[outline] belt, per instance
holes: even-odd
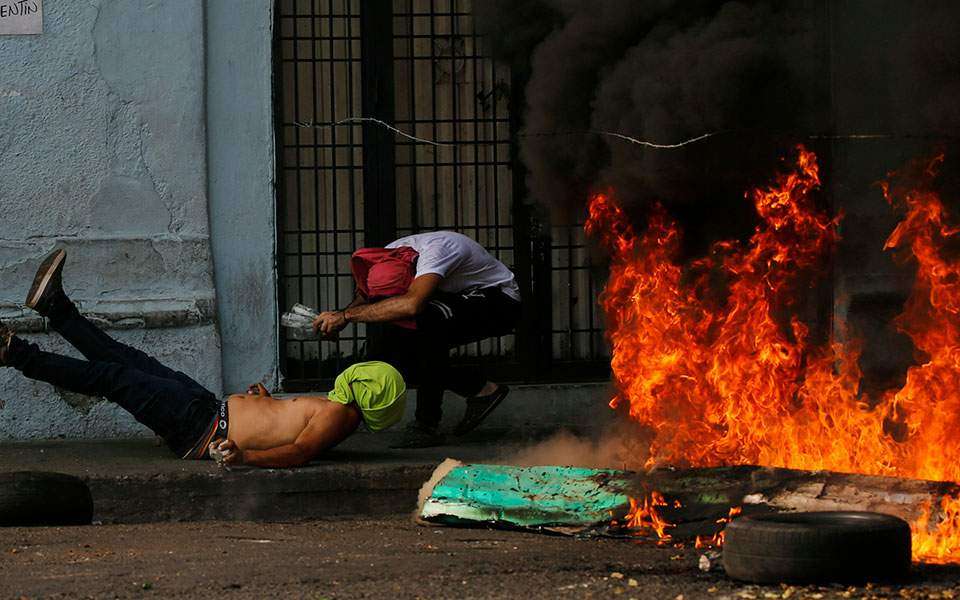
[[[208,447],[211,441],[220,438],[227,439],[229,427],[228,400],[224,399],[219,402],[218,409],[205,433],[200,439],[182,459],[201,459],[207,457]]]

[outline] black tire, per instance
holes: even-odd
[[[816,583],[839,582],[847,583],[903,579],[908,575],[911,563],[911,536],[909,525],[901,519],[888,515],[866,512],[801,512],[748,516],[735,519],[726,527],[723,550],[723,564],[728,576],[739,580],[758,583]]]
[[[44,472],[15,472],[11,473],[0,473],[0,526],[6,527],[17,526],[36,526],[87,525],[92,522],[93,510],[92,496],[87,485],[79,478],[64,474]]]

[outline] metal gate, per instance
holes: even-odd
[[[482,362],[498,379],[527,381],[600,378],[606,374],[609,362],[595,305],[596,292],[581,227],[550,228],[522,199],[523,175],[516,148],[523,83],[513,79],[509,69],[484,56],[482,39],[475,34],[470,0],[279,0],[276,25],[277,121],[280,174],[278,218],[280,246],[278,261],[282,308],[300,302],[324,309],[343,308],[353,297],[348,259],[355,248],[385,244],[402,235],[441,229],[458,231],[474,238],[516,273],[524,298],[524,320],[516,334],[458,348],[453,352],[460,362]],[[376,343],[377,328],[351,324],[335,342],[282,339],[282,368],[288,390],[325,385],[341,368],[364,357],[369,343]],[[360,116],[376,118],[419,140],[397,134],[375,122],[356,120]]]

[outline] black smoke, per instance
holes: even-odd
[[[496,0],[475,2],[478,27],[487,34],[496,55],[527,75],[520,155],[526,167],[529,198],[550,208],[556,219],[567,222],[580,221],[590,192],[612,188],[639,223],[652,202],[662,202],[682,223],[697,253],[716,238],[745,236],[752,226],[752,209],[743,199],[744,190],[767,181],[798,142],[813,148],[826,162],[837,145],[828,138],[849,133],[892,133],[898,135],[938,135],[959,129],[960,111],[955,92],[960,92],[960,4],[944,1],[891,3],[860,0],[838,3],[831,0],[710,1],[704,0]],[[714,131],[715,137],[677,150],[654,150],[589,131],[611,131],[661,143],[674,143]],[[885,166],[879,163],[873,176],[879,178]]]
[[[661,203],[681,223],[686,258],[702,256],[716,239],[747,238],[756,221],[743,191],[767,182],[799,142],[818,153],[824,185],[818,199],[831,213],[844,215],[830,273],[801,299],[808,305],[796,308],[821,342],[827,339],[834,318],[849,326],[849,334],[863,339],[863,388],[871,397],[902,384],[908,366],[926,359],[912,356],[912,343],[891,324],[912,287],[913,265],[896,263],[881,247],[902,215],[886,205],[875,183],[911,160],[945,152],[946,160],[935,183],[955,223],[960,219],[960,3],[954,0],[590,0],[476,0],[478,26],[487,34],[493,51],[526,79],[520,154],[527,169],[528,199],[550,209],[556,223],[574,223],[582,220],[590,193],[612,189],[640,229],[653,202]],[[717,135],[680,149],[655,150],[596,133],[609,131],[661,143],[675,143],[709,133]]]
[[[735,230],[748,221],[749,207],[742,207],[743,186],[760,172],[770,172],[789,132],[826,128],[817,104],[823,104],[824,86],[814,84],[825,59],[810,1],[758,3],[677,0],[573,2],[539,0],[531,4],[516,3],[492,22],[490,13],[480,15],[481,28],[508,39],[524,40],[529,52],[530,77],[525,90],[526,108],[521,154],[527,168],[530,197],[551,207],[561,221],[577,221],[591,192],[611,187],[639,220],[651,201],[662,202],[696,229],[701,216],[720,210]],[[670,151],[648,149],[590,131],[617,131],[638,138],[671,144],[709,132],[721,132],[708,142]],[[518,17],[525,11],[554,16],[552,29],[537,44],[529,42],[544,24]],[[495,47],[512,47],[509,59],[516,63],[523,46],[493,43]]]

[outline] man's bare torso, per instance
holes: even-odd
[[[322,396],[305,396],[283,399],[277,399],[269,396],[236,394],[228,397],[229,417],[229,437],[243,450],[264,450],[293,443],[313,418],[321,419],[325,425],[324,429],[325,447],[331,447],[345,438],[356,429],[361,417],[358,408],[333,402]]]

